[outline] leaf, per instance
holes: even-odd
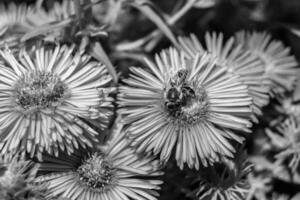
[[[290,28],[289,30],[294,34],[299,37],[300,37],[300,29],[294,28]]]
[[[73,0],[75,7],[75,11],[78,22],[79,20],[80,22],[82,10],[81,9],[81,4],[80,0]]]
[[[175,46],[179,46],[179,45],[175,36],[168,24],[166,19],[151,2],[147,0],[135,0],[129,3],[131,5],[139,10],[154,23],[158,26],[161,30],[169,39]]]
[[[300,198],[300,192],[299,192],[294,196],[293,196],[291,200],[299,200]]]
[[[48,24],[43,25],[35,28],[34,30],[30,31],[24,35],[21,39],[21,42],[24,42],[28,40],[37,36],[42,35],[46,33],[50,32],[56,29],[61,29],[69,25],[72,21],[72,19],[70,18],[67,19],[62,21],[56,22],[52,22]]]
[[[114,67],[111,62],[109,58],[99,42],[97,42],[92,45],[92,46],[90,54],[95,58],[101,62],[103,62],[106,66],[113,79],[113,80],[116,85],[118,81],[118,77]]]
[[[198,0],[194,5],[194,7],[199,8],[209,8],[215,6],[217,2],[217,0]]]
[[[91,24],[87,25],[84,29],[82,29],[75,34],[77,36],[88,36],[93,37],[104,36],[108,36],[108,33],[105,31],[107,27],[107,25],[103,25],[99,27],[97,27]]]

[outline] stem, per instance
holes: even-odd
[[[106,65],[107,68],[109,73],[111,74],[114,84],[117,84],[118,82],[118,78],[117,73],[115,69],[108,56],[99,42],[97,42],[93,44],[91,50],[91,55],[95,58],[101,62]]]
[[[173,25],[174,24],[188,12],[194,5],[197,0],[189,0],[183,7],[167,20],[170,25]]]
[[[161,31],[156,29],[147,35],[137,40],[130,42],[116,45],[116,50],[119,51],[125,51],[139,48],[149,41],[153,38],[158,37],[161,33],[162,35]],[[193,6],[196,1],[197,0],[188,0],[186,4],[178,11],[173,15],[166,19],[169,25],[173,25],[189,11]]]
[[[116,60],[127,59],[135,60],[136,61],[145,65],[146,64],[145,62],[145,58],[148,58],[148,56],[142,53],[130,52],[122,51],[124,52],[116,52],[111,55],[112,58]]]

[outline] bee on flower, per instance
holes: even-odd
[[[47,190],[52,194],[56,196],[73,200],[90,200],[94,199],[117,200],[127,200],[131,199],[138,200],[155,200],[159,195],[156,190],[160,190],[160,185],[162,181],[158,180],[158,176],[162,175],[159,162],[149,157],[137,155],[134,150],[129,147],[129,142],[126,138],[123,127],[120,123],[114,130],[113,137],[109,140],[107,144],[99,149],[89,149],[89,151],[76,150],[72,155],[67,155],[63,153],[58,157],[53,157],[45,155],[41,164],[41,172],[46,173],[38,178],[38,182],[47,184]]]
[[[252,120],[257,123],[258,121],[257,117],[262,115],[261,108],[269,103],[269,81],[264,78],[264,72],[263,63],[249,52],[248,51],[244,51],[241,45],[236,46],[234,45],[235,41],[233,37],[232,37],[225,41],[222,33],[218,34],[214,32],[212,33],[205,33],[205,47],[203,46],[194,34],[192,34],[188,37],[179,37],[179,41],[182,48],[188,58],[193,58],[197,53],[204,54],[207,50],[216,60],[218,65],[224,68],[231,73],[235,73],[240,76],[240,80],[246,85],[248,86],[250,96],[253,98],[253,111],[255,115],[252,115]]]
[[[105,129],[109,123],[112,112],[112,103],[113,99],[107,95],[114,89],[109,86],[111,79],[104,65],[98,62],[91,60],[89,55],[77,53],[73,47],[62,46],[48,47],[41,46],[30,52],[23,50],[20,52],[19,59],[15,58],[8,48],[0,52],[2,58],[5,62],[0,65],[0,126],[1,130],[0,135],[0,145],[2,153],[18,150],[28,152],[32,156],[40,156],[43,151],[57,155],[59,149],[64,150],[70,153],[80,147],[92,146],[92,142],[97,140],[98,133],[87,125],[82,119],[97,121],[100,129]]]
[[[244,49],[248,51],[253,55],[260,59],[263,63],[264,71],[264,77],[271,81],[271,87],[270,94],[274,96],[276,94],[282,95],[286,91],[290,91],[292,90],[296,80],[299,78],[300,74],[298,67],[298,63],[293,55],[291,55],[289,47],[285,47],[281,41],[275,40],[272,39],[270,34],[263,32],[253,32],[241,31],[236,33],[235,37],[238,45],[242,44]]]
[[[216,65],[216,61],[206,54],[187,60],[183,53],[171,48],[161,52],[155,56],[155,64],[146,58],[146,61],[148,69],[144,69],[135,67],[130,68],[132,73],[129,79],[125,80],[126,85],[120,86],[118,96],[119,112],[123,117],[123,121],[128,125],[127,129],[128,135],[132,140],[132,145],[137,147],[137,151],[142,152],[152,152],[157,155],[160,154],[160,159],[165,162],[169,159],[173,150],[175,149],[175,157],[181,169],[186,162],[190,168],[194,167],[199,168],[200,164],[207,165],[219,160],[220,156],[231,156],[235,150],[231,144],[231,140],[243,143],[243,137],[237,131],[250,132],[251,123],[249,117],[252,112],[252,100],[248,93],[247,86],[240,81],[238,76],[227,72],[226,69]]]

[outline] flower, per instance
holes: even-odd
[[[9,3],[6,7],[4,4],[0,4],[0,47],[10,46],[10,48],[18,46],[20,47],[27,46],[28,42],[24,45],[26,40],[22,37],[30,32],[30,35],[44,35],[46,40],[50,40],[54,37],[57,38],[62,37],[63,32],[61,28],[67,23],[62,20],[66,20],[75,14],[75,7],[71,0],[67,0],[62,2],[62,4],[55,2],[52,8],[48,12],[38,3],[34,6],[29,6],[25,4],[16,5],[15,3]],[[57,23],[60,24],[53,28],[53,24]],[[49,29],[46,28],[47,23],[49,25]]]
[[[44,185],[38,184],[35,183],[36,174],[39,166],[30,161],[26,160],[22,154],[18,152],[17,154],[8,153],[0,157],[0,199],[7,199],[20,200],[29,199],[44,200],[43,191],[44,193]]]
[[[71,0],[64,0],[60,3],[61,2],[53,2],[53,4],[51,8],[47,11],[42,7],[41,6],[37,6],[33,15],[30,16],[28,20],[29,21],[32,23],[36,23],[42,25],[59,21],[62,21],[67,19],[76,14],[76,10],[74,2]]]
[[[258,58],[264,63],[265,77],[271,81],[271,95],[280,94],[286,91],[290,91],[292,89],[296,79],[299,77],[299,73],[298,64],[294,56],[290,55],[290,48],[284,46],[282,42],[277,40],[272,40],[271,36],[265,32],[253,32],[241,31],[236,33],[236,40],[237,44],[242,44],[244,49],[246,49],[250,51],[252,55],[256,56]]]
[[[70,0],[64,0],[61,2],[54,2],[51,8],[47,11],[41,6],[36,7],[33,14],[28,17],[28,21],[33,24],[38,24],[37,29],[33,30],[33,35],[42,36],[43,41],[52,42],[58,42],[63,40],[64,38],[70,40],[70,37],[75,33],[67,33],[66,27],[71,24],[73,18],[72,17],[76,14],[76,10],[75,6],[74,1]],[[74,22],[73,25],[74,27]]]
[[[254,56],[248,51],[242,51],[242,45],[234,46],[234,37],[229,38],[225,43],[223,33],[217,34],[214,32],[212,33],[206,33],[205,38],[205,43],[207,51],[210,52],[212,56],[216,58],[218,65],[225,67],[227,71],[238,74],[242,82],[248,86],[250,96],[253,98],[253,103],[254,105],[253,110],[256,115],[262,115],[261,108],[269,103],[269,98],[268,94],[269,90],[269,81],[265,80],[264,73],[263,63]],[[179,41],[187,57],[192,58],[198,53],[202,54],[205,53],[205,49],[197,38],[193,33],[190,37],[179,37]],[[255,122],[259,122],[254,115],[252,117]]]
[[[161,175],[159,162],[144,156],[142,157],[135,153],[135,151],[129,147],[129,142],[126,138],[122,126],[119,126],[112,135],[114,135],[113,139],[109,141],[107,145],[99,150],[90,150],[89,152],[80,150],[76,151],[70,156],[63,153],[57,158],[45,155],[44,159],[44,163],[41,163],[41,171],[48,173],[38,178],[38,182],[44,182],[48,184],[48,191],[55,195],[73,200],[86,200],[95,199],[116,200],[131,199],[140,200],[157,199],[158,194],[156,190],[160,189],[160,185],[163,181],[157,180],[156,176]]]
[[[267,200],[267,194],[271,192],[269,191],[272,191],[272,177],[270,177],[270,173],[266,175],[262,172],[253,171],[253,172],[248,174],[247,179],[248,184],[249,182],[250,188],[246,199],[252,199]]]
[[[281,114],[286,115],[289,117],[294,117],[299,123],[300,119],[300,104],[293,101],[294,100],[290,97],[286,97],[282,98],[279,98],[279,101],[281,105],[277,105],[276,108]]]
[[[11,46],[17,45],[18,41],[18,37],[26,32],[32,28],[32,25],[27,22],[28,15],[29,16],[33,14],[33,8],[26,5],[25,4],[17,5],[14,3],[9,3],[6,7],[5,4],[1,3],[0,6],[0,40],[1,38],[0,46],[4,46],[4,44]]]
[[[234,140],[239,142],[243,142],[243,137],[231,130],[248,131],[252,124],[249,120],[249,115],[253,112],[251,111],[252,101],[248,94],[247,86],[240,82],[238,76],[226,72],[224,68],[217,66],[211,56],[205,55],[201,56],[199,55],[188,61],[181,52],[171,48],[155,56],[156,64],[146,59],[146,62],[149,69],[131,68],[132,74],[129,79],[123,81],[127,84],[119,87],[118,101],[120,108],[119,112],[123,117],[124,122],[128,125],[128,135],[133,140],[132,145],[136,146],[138,151],[154,152],[154,154],[160,154],[160,158],[163,162],[168,160],[174,147],[176,147],[176,158],[178,165],[182,168],[185,162],[190,168],[194,167],[199,168],[199,161],[203,164],[212,163],[219,160],[219,155],[231,156],[235,150],[228,140]]]
[[[290,161],[289,162],[288,166],[293,170],[293,172],[297,171],[298,168],[300,163],[300,127],[296,119],[291,117],[291,118],[286,119],[283,123],[276,127],[278,133],[275,132],[270,130],[271,129],[266,129],[266,133],[270,139],[272,141],[270,141],[273,147],[277,149],[280,152],[274,157],[276,158],[278,162],[282,163],[286,160]]]
[[[0,52],[6,63],[0,66],[0,126],[1,130],[0,135],[0,145],[2,154],[17,149],[21,151],[27,151],[32,156],[36,155],[40,157],[40,153],[45,150],[49,153],[58,153],[58,149],[65,150],[70,153],[80,146],[92,146],[92,142],[97,140],[96,136],[98,133],[81,120],[81,118],[88,119],[99,122],[100,128],[105,129],[112,114],[111,108],[113,99],[107,95],[113,88],[106,87],[111,80],[104,65],[98,62],[90,60],[90,56],[74,52],[74,48],[65,46],[46,49],[43,46],[38,48],[32,53],[21,51],[18,61],[8,49]]]
[[[31,15],[28,21],[35,24],[39,24],[39,27],[31,32],[32,36],[28,33],[30,39],[37,36],[43,40],[47,42],[61,42],[66,43],[73,42],[78,40],[78,36],[88,36],[92,37],[104,35],[107,36],[106,29],[106,24],[100,23],[96,23],[95,20],[96,17],[94,11],[95,9],[99,11],[99,6],[106,11],[111,12],[109,8],[113,8],[115,4],[116,5],[121,8],[121,2],[119,1],[114,3],[110,3],[113,1],[103,1],[100,5],[98,1],[96,2],[91,2],[87,4],[86,3],[79,5],[82,7],[79,16],[76,10],[76,5],[75,1],[69,0],[64,0],[61,2],[54,2],[52,7],[47,11],[41,6],[36,8],[34,15]],[[106,17],[102,12],[102,20],[107,21]],[[81,42],[85,42],[80,45],[87,45],[85,41]],[[89,11],[88,15],[84,14]],[[86,19],[87,16],[92,18]]]
[[[250,186],[247,180],[247,175],[251,170],[251,165],[247,162],[245,158],[245,154],[239,153],[233,160],[225,159],[219,163],[215,163],[212,167],[205,168],[199,172],[201,175],[199,179],[200,180],[199,184],[199,188],[197,190],[197,196],[200,200],[204,199],[215,200],[221,199],[228,200],[242,200],[246,199],[246,196],[249,191]]]

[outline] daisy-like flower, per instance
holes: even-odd
[[[38,185],[35,183],[36,173],[37,175],[38,166],[32,162],[24,159],[24,157],[19,153],[14,154],[8,153],[1,156],[0,159],[0,199],[6,200],[11,199],[15,200],[34,199],[39,200],[43,200],[46,198],[43,194],[45,188],[43,184]]]
[[[174,49],[170,48],[155,56],[156,63],[146,60],[149,70],[133,67],[131,77],[124,82],[128,85],[120,86],[118,98],[118,103],[121,108],[119,111],[124,118],[124,122],[129,125],[127,131],[138,151],[154,152],[156,154],[160,154],[161,161],[167,161],[169,158],[173,149],[176,148],[176,159],[181,169],[186,162],[190,168],[194,167],[199,168],[200,162],[205,165],[219,160],[219,155],[231,156],[235,150],[229,142],[231,139],[241,143],[244,138],[231,130],[244,131],[248,132],[251,125],[249,121],[249,116],[252,112],[251,108],[252,104],[252,100],[248,93],[247,86],[240,82],[238,76],[229,73],[223,68],[216,65],[214,60],[206,54],[202,56],[198,55],[194,58],[190,60],[186,59],[183,54]]]
[[[55,28],[51,27],[47,31],[46,27],[41,27],[43,28],[36,30],[40,27],[44,25],[68,19],[70,17],[75,14],[75,10],[73,2],[70,0],[66,0],[61,4],[55,1],[53,8],[47,11],[41,6],[30,6],[23,4],[18,5],[13,3],[9,3],[6,7],[4,4],[0,4],[0,47],[10,46],[9,47],[23,46],[24,43],[20,42],[21,37],[22,37],[27,33],[31,31],[42,31],[42,33],[48,37],[59,37],[61,34],[61,29],[58,27]],[[47,35],[48,32],[51,32],[52,34]]]
[[[43,37],[43,40],[52,42],[55,41],[61,41],[64,37],[66,32],[65,27],[70,24],[76,13],[76,10],[75,5],[73,0],[64,0],[60,3],[61,2],[54,2],[52,7],[47,11],[42,7],[36,7],[33,14],[28,17],[27,21],[32,24],[38,24],[39,27],[43,28],[39,29],[40,33]],[[52,24],[56,24],[56,27],[53,28]],[[33,30],[33,32],[38,32],[35,30]]]
[[[282,163],[286,160],[290,160],[288,165],[294,172],[298,169],[300,162],[300,127],[298,123],[295,118],[289,118],[286,120],[281,124],[277,127],[277,133],[274,132],[269,129],[266,129],[266,133],[269,137],[271,141],[271,143],[279,152],[275,157],[278,161],[278,162]]]
[[[92,15],[90,15],[94,20],[84,20],[89,23],[80,24],[80,28],[76,15],[76,6],[73,0],[64,0],[61,2],[54,2],[53,6],[47,11],[41,7],[36,8],[34,15],[31,15],[28,21],[35,24],[39,24],[41,27],[38,31],[34,30],[32,31],[35,36],[37,35],[42,36],[43,40],[48,42],[71,41],[70,35],[76,37],[80,35],[87,35],[91,37],[102,35],[108,35],[105,31],[107,27],[108,19],[115,20],[112,18],[116,18],[116,13],[121,7],[121,1],[105,1],[100,3],[95,2],[91,2],[92,7],[91,8]],[[100,12],[103,20],[96,23],[97,17],[94,12],[96,10],[104,10],[107,14]],[[82,8],[82,12],[87,12],[86,8]],[[82,16],[85,13],[81,13]]]
[[[24,34],[24,33],[32,28],[32,26],[27,20],[28,16],[32,15],[33,13],[33,9],[25,4],[17,5],[14,3],[9,3],[7,6],[3,4],[0,4],[0,46],[4,46],[4,44],[6,44],[10,46],[17,45],[19,36]]]
[[[221,66],[226,68],[229,72],[238,74],[242,82],[248,86],[250,96],[253,98],[253,104],[254,106],[253,110],[256,115],[262,115],[261,108],[269,103],[269,98],[268,94],[269,90],[269,81],[266,81],[264,77],[263,78],[264,72],[263,63],[249,52],[243,50],[241,45],[234,46],[234,37],[230,37],[225,43],[223,33],[217,34],[214,32],[212,33],[206,33],[205,38],[205,43],[206,49],[212,56],[216,58],[217,64]],[[205,49],[197,38],[193,33],[190,37],[179,37],[179,41],[181,45],[183,50],[188,58],[195,57],[197,53],[203,54],[205,53]],[[258,122],[255,116],[252,116],[254,121]]]
[[[276,106],[276,109],[283,114],[284,114],[290,117],[294,117],[299,123],[300,121],[300,104],[298,103],[293,102],[293,99],[290,97],[280,98],[279,100],[281,104],[281,105]]]
[[[18,61],[8,49],[0,52],[2,57],[6,63],[0,66],[0,129],[1,153],[9,152],[17,149],[39,156],[41,152],[46,151],[49,153],[58,153],[58,149],[65,150],[70,153],[76,148],[80,146],[92,146],[92,141],[96,141],[97,132],[84,123],[80,118],[89,119],[99,121],[99,128],[104,129],[109,122],[110,117],[112,114],[111,108],[113,99],[107,95],[113,88],[106,87],[111,80],[105,66],[98,62],[90,60],[90,56],[74,52],[74,47],[61,46],[47,49],[40,47],[31,53],[21,50]]]
[[[244,153],[240,153],[232,160],[224,159],[222,162],[216,163],[211,167],[204,168],[201,172],[199,187],[197,190],[197,197],[201,200],[207,199],[208,200],[217,200],[221,199],[226,200],[244,200],[246,196],[249,191],[250,186],[247,180],[247,175],[251,170],[251,165],[246,161],[246,157]]]
[[[159,194],[156,190],[160,189],[160,185],[163,181],[157,180],[157,176],[161,175],[159,162],[144,156],[142,157],[135,153],[135,151],[129,147],[129,142],[126,138],[121,126],[115,129],[113,139],[104,147],[99,150],[87,152],[85,151],[77,151],[71,155],[61,154],[58,158],[46,156],[44,158],[45,162],[41,164],[41,170],[49,173],[38,178],[40,182],[48,184],[48,191],[55,195],[73,200],[92,200],[96,199],[111,200],[127,200],[131,199],[138,200],[155,200]]]
[[[290,91],[292,89],[295,82],[299,77],[299,73],[298,64],[294,56],[290,55],[290,48],[285,46],[281,41],[276,40],[272,40],[271,36],[265,32],[253,32],[239,31],[236,35],[237,44],[242,44],[244,49],[249,50],[251,53],[253,55],[260,59],[263,63],[264,69],[264,73],[265,77],[271,81],[271,94],[281,94],[286,91]]]
[[[266,175],[262,174],[264,173],[258,173],[254,171],[254,172],[248,174],[247,179],[248,184],[249,182],[250,188],[247,194],[246,200],[258,199],[261,200],[268,200],[267,195],[271,190],[272,192],[272,184],[271,186],[272,177],[270,177],[270,174]]]
[[[34,23],[40,24],[41,25],[55,22],[65,20],[76,14],[76,10],[74,2],[71,0],[64,0],[60,3],[58,2],[54,2],[52,7],[47,11],[42,7],[37,7],[35,10],[34,15],[32,15],[28,18],[29,22]]]

